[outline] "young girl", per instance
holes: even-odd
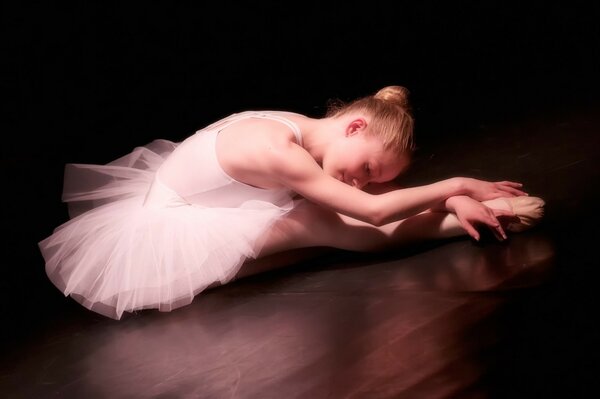
[[[70,295],[84,306],[101,314],[118,319],[126,312],[153,307],[165,312],[190,303],[194,296],[209,286],[227,283],[238,273],[246,260],[299,248],[330,247],[356,251],[372,251],[429,239],[437,239],[467,234],[479,240],[478,226],[487,226],[501,240],[506,238],[505,231],[519,231],[531,226],[541,218],[544,203],[541,199],[527,196],[521,189],[521,184],[509,181],[493,182],[457,177],[418,187],[398,189],[376,194],[361,190],[371,183],[390,182],[409,165],[413,148],[413,123],[405,87],[390,86],[368,96],[330,110],[325,117],[317,119],[290,112],[272,111],[251,111],[234,114],[195,133],[180,143],[158,139],[107,165],[68,164],[65,169],[63,201],[68,203],[71,220],[58,227],[52,235],[39,243],[49,278],[66,295]]]

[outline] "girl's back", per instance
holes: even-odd
[[[222,207],[237,206],[248,200],[265,200],[278,203],[286,197],[289,201],[289,191],[267,176],[263,164],[264,152],[275,146],[293,142],[301,144],[302,140],[300,130],[296,124],[283,116],[288,113],[273,111],[249,111],[228,117],[197,132],[182,142],[165,161],[158,171],[157,178],[164,184],[190,203],[209,206],[217,205]]]

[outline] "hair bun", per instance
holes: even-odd
[[[408,98],[410,93],[408,89],[402,86],[388,86],[379,90],[374,96],[374,98],[395,104],[403,108],[410,108],[409,100]]]

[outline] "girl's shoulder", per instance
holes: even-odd
[[[248,184],[264,188],[280,188],[278,183],[274,185],[273,172],[279,169],[278,164],[282,162],[293,153],[292,149],[295,148],[304,152],[301,148],[297,134],[294,127],[275,119],[258,117],[259,118],[243,118],[219,131],[216,143],[216,152],[219,163],[228,174],[238,180]]]
[[[301,145],[302,137],[301,131],[297,121],[303,116],[285,112],[277,112],[273,111],[268,113],[262,113],[250,114],[229,124],[219,131],[219,141],[224,142],[228,142],[228,145],[246,147],[252,143],[263,142],[269,142],[273,144],[283,144],[291,142]]]

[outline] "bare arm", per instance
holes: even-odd
[[[287,187],[313,202],[343,214],[374,225],[382,225],[417,214],[452,196],[467,194],[467,189],[463,186],[461,178],[453,178],[422,186],[395,190],[380,194],[371,194],[350,186],[324,173],[321,168],[305,150],[295,144],[291,144],[282,148],[272,149],[267,156],[269,160],[267,164],[271,174],[283,185]]]

